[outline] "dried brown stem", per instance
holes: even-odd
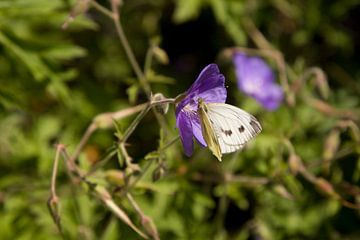
[[[144,214],[140,207],[130,193],[128,192],[126,195],[127,198],[130,203],[140,217],[141,218],[141,222],[145,230],[151,235],[153,239],[158,240],[160,239],[159,236],[157,229],[152,219]]]
[[[315,76],[315,84],[318,88],[322,97],[327,100],[330,91],[327,78],[326,75],[322,69],[318,67],[311,67],[305,71],[303,75],[299,78],[298,82],[295,82],[291,88],[295,94],[299,91],[300,88],[304,85],[306,81],[311,79],[311,76]]]
[[[50,196],[47,202],[48,209],[53,219],[53,220],[57,227],[60,233],[63,235],[61,223],[61,219],[59,213],[59,199],[56,193],[56,177],[57,175],[59,162],[60,154],[64,147],[64,145],[60,144],[59,143],[56,147],[56,153],[53,166],[51,181],[50,192]]]
[[[76,160],[80,154],[80,153],[89,139],[90,137],[97,128],[96,124],[92,123],[91,123],[82,137],[79,144],[77,146],[75,150],[73,155],[71,156],[69,160],[71,163],[75,163]]]
[[[124,222],[130,227],[144,239],[148,239],[148,236],[135,226],[131,220],[125,212],[115,203],[110,194],[105,188],[98,186],[94,188],[94,193],[95,191],[96,195],[104,204],[106,206],[119,218]]]
[[[94,0],[91,1],[91,6],[98,10],[98,11],[102,13],[110,18],[113,18],[112,12],[107,9],[99,4]]]
[[[92,191],[113,213],[130,227],[142,237],[145,239],[148,239],[147,235],[145,234],[135,226],[127,215],[120,207],[116,205],[111,196],[105,188],[96,185],[88,180],[83,172],[74,163],[70,161],[70,158],[66,151],[65,147],[62,145],[58,145],[56,154],[55,163],[58,164],[60,152],[67,163],[66,165],[68,169],[72,174],[72,176],[77,178],[80,181],[88,185],[90,191]],[[60,223],[59,215],[55,212],[53,210],[50,199],[54,199],[50,197],[48,205],[50,212],[53,217],[56,224]],[[52,177],[52,181],[51,194],[53,195],[55,192],[56,200],[58,202],[54,186],[56,182],[56,177]],[[54,172],[57,170],[57,167],[54,167]]]
[[[359,116],[354,112],[350,110],[344,109],[339,109],[332,106],[328,103],[319,99],[308,97],[309,98],[305,98],[306,103],[307,103],[314,108],[319,111],[326,115],[339,118],[346,119],[358,120],[359,118]]]
[[[284,90],[287,94],[287,100],[290,105],[293,105],[293,101],[289,91],[289,85],[286,70],[287,72],[287,66],[282,53],[275,48],[266,38],[256,26],[254,22],[253,22],[251,18],[247,17],[243,18],[243,26],[245,30],[246,30],[253,41],[257,46],[257,47],[263,51],[267,51],[271,54],[269,55],[274,58],[278,66],[280,82],[283,87]]]
[[[91,136],[98,128],[109,128],[113,126],[113,121],[121,119],[136,113],[144,109],[144,107],[148,105],[147,103],[146,103],[135,106],[115,112],[110,112],[97,115],[87,129],[76,148],[73,155],[70,157],[69,162],[75,163],[75,159],[76,160]]]

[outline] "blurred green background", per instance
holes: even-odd
[[[174,105],[164,117],[166,127],[160,128],[151,110],[144,118],[129,139],[127,148],[133,160],[142,169],[141,173],[131,173],[118,155],[114,155],[91,176],[91,181],[108,189],[113,198],[139,228],[146,232],[139,215],[126,198],[117,193],[127,186],[122,177],[125,172],[130,179],[140,179],[129,191],[144,213],[153,220],[162,239],[360,239],[360,233],[360,144],[359,120],[360,104],[360,4],[357,0],[327,1],[323,0],[301,1],[271,0],[264,1],[212,0],[177,0],[167,1],[125,0],[119,8],[122,26],[140,66],[145,66],[146,79],[153,93],[160,92],[169,97],[176,97],[191,85],[203,67],[215,61],[225,76],[228,89],[228,102],[254,114],[263,125],[263,132],[242,152],[226,155],[220,164],[208,150],[197,147],[191,159],[184,156],[180,140],[158,154],[153,153],[176,136]],[[87,1],[57,0],[0,0],[0,239],[142,239],[136,233],[107,209],[84,183],[77,182],[68,177],[64,161],[60,160],[57,188],[60,204],[59,213],[64,234],[60,234],[49,213],[46,204],[49,197],[51,175],[55,154],[55,143],[64,143],[69,153],[73,153],[86,129],[97,114],[128,108],[147,101],[146,95],[142,89],[119,40],[113,21]],[[286,74],[290,87],[286,91],[287,99],[275,112],[267,112],[252,99],[238,91],[232,61],[223,54],[223,50],[230,47],[242,47],[260,49],[271,47],[282,53],[286,62]],[[85,171],[100,163],[117,147],[115,129],[99,129],[91,137],[79,158],[79,167]],[[78,14],[65,30],[61,28],[75,4],[88,4],[88,9],[78,7]],[[118,132],[123,132],[134,119],[135,115],[117,122]],[[265,58],[277,74],[281,72],[273,58]],[[96,1],[101,5],[111,11],[111,1]],[[329,89],[324,81],[323,73],[327,75]]]

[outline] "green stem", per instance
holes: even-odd
[[[92,0],[91,3],[92,6],[100,12],[107,16],[108,17],[112,19],[113,19],[113,15],[112,12],[107,9],[99,4],[94,0]]]
[[[135,73],[140,82],[141,85],[150,100],[151,93],[151,89],[150,86],[146,80],[145,76],[142,71],[137,61],[124,32],[121,24],[119,11],[118,13],[116,4],[113,3],[112,6],[113,17],[112,18],[114,22],[117,34],[122,44],[126,54]]]
[[[142,119],[147,113],[150,110],[151,106],[149,103],[136,117],[134,120],[126,130],[121,140],[122,142],[126,142],[127,140],[133,132]]]

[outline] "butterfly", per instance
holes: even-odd
[[[256,118],[245,111],[241,109],[231,105],[223,103],[205,103],[203,99],[199,98],[198,103],[198,108],[197,112],[200,119],[202,134],[209,148],[220,162],[222,159],[222,154],[229,153],[242,149],[246,143],[260,133],[262,129],[261,125]]]

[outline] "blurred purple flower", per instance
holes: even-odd
[[[176,125],[179,130],[181,139],[186,156],[191,156],[193,152],[193,137],[204,147],[207,145],[202,135],[200,120],[197,113],[198,103],[198,99],[202,98],[206,104],[210,102],[224,103],[227,96],[227,92],[225,86],[224,87],[225,78],[220,72],[216,64],[210,64],[203,69],[196,80],[185,94],[185,97],[176,105]]]
[[[237,79],[238,84],[238,88],[246,94],[256,99],[262,106],[268,110],[274,110],[278,108],[281,103],[283,99],[283,90],[279,85],[275,83],[275,78],[274,74],[272,70],[261,58],[257,57],[253,57],[247,56],[242,53],[236,53],[233,57],[233,62],[235,66],[235,71]]]

